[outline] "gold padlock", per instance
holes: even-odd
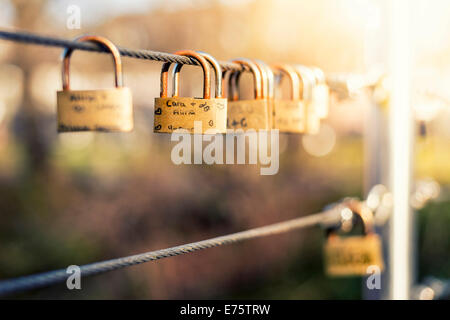
[[[231,61],[249,68],[253,75],[255,96],[254,100],[239,100],[239,95],[238,91],[240,75],[242,71],[236,71],[230,74],[229,81],[229,97],[228,108],[227,127],[228,129],[257,130],[265,130],[269,129],[268,105],[268,101],[262,93],[262,76],[256,64],[248,59],[242,58]]]
[[[312,99],[314,104],[317,115],[320,119],[324,119],[328,117],[329,112],[330,96],[329,88],[326,82],[326,78],[324,72],[320,68],[316,67],[311,67],[315,77],[316,83],[313,90],[313,95]]]
[[[313,93],[316,83],[314,74],[310,68],[300,65],[296,65],[295,69],[300,78],[302,85],[302,96],[305,106],[306,122],[305,133],[311,135],[317,135],[320,131],[320,119],[317,113],[316,107],[313,101]]]
[[[216,59],[211,55],[204,52],[198,51],[197,53],[204,57],[210,64],[213,67],[215,75],[215,98],[209,98],[211,102],[213,108],[215,108],[216,116],[216,125],[217,133],[226,133],[227,106],[227,99],[223,97],[222,82],[222,69],[220,65]],[[172,70],[173,86],[173,96],[179,96],[180,83],[179,78],[179,74],[183,65],[181,64],[176,64]]]
[[[73,49],[69,48],[65,49],[63,56],[63,67],[62,72],[63,90],[57,92],[57,108],[58,132],[91,131],[118,131],[127,132],[133,130],[133,115],[132,96],[129,88],[123,87],[122,74],[122,66],[119,52],[115,45],[107,39],[99,36],[84,36],[77,39],[80,43],[87,41],[101,44],[112,53],[115,66],[115,88],[111,89],[95,90],[70,90],[69,69],[70,63],[70,59]]]
[[[274,99],[274,128],[280,129],[280,132],[295,133],[301,133],[305,132],[306,125],[305,120],[307,119],[306,110],[304,102],[300,97],[300,80],[298,74],[292,66],[286,65],[274,65],[272,68],[278,71],[283,75],[287,76],[290,82],[291,88],[291,99]]]
[[[274,118],[273,120],[274,110],[274,75],[272,70],[264,61],[257,59],[252,60],[257,66],[262,76],[262,93],[263,97],[267,100],[268,109],[268,125],[269,129],[273,128],[273,124]]]
[[[360,217],[364,225],[364,236],[347,236],[343,237],[335,233],[335,230],[328,230],[328,233],[324,250],[327,274],[331,276],[360,276],[367,275],[368,268],[372,266],[377,266],[381,272],[384,268],[382,253],[382,246],[380,238],[374,231],[374,220],[372,211],[365,204],[355,200],[345,202],[345,206]]]
[[[226,132],[226,120],[227,100],[221,97],[221,78],[216,77],[216,92],[216,98],[212,100],[211,95],[210,79],[211,81],[210,71],[207,60],[211,61],[215,60],[211,56],[205,57],[205,55],[189,50],[175,52],[175,54],[187,56],[198,61],[202,67],[204,76],[203,91],[203,98],[179,97],[179,75],[182,65],[177,63],[173,70],[173,96],[168,98],[168,73],[171,63],[164,63],[162,68],[161,77],[161,90],[160,97],[155,99],[154,132],[161,133],[171,133],[178,129],[182,129],[187,130],[190,134],[194,132],[194,126],[197,121],[201,123],[201,132],[195,132],[196,133],[202,133],[213,134]],[[215,66],[216,73],[221,72],[220,67],[216,61]]]

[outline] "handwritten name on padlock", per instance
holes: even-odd
[[[132,98],[130,90],[122,87],[118,88],[102,90],[76,91],[59,91],[57,94],[57,108],[58,132],[84,131],[129,131],[133,129],[133,115]]]
[[[192,133],[194,132],[194,121],[198,121],[202,122],[202,130],[215,130],[219,133],[223,133],[225,125],[217,126],[218,123],[226,123],[226,114],[224,108],[225,99],[202,99],[183,97],[174,98],[170,97],[168,98],[155,98],[155,111],[154,122],[155,126],[154,131],[159,132],[170,133],[177,129],[184,129]]]

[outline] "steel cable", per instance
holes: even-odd
[[[20,32],[0,30],[0,38],[11,41],[38,45],[60,47],[95,52],[106,53],[110,53],[107,49],[99,45],[92,43],[86,43],[63,39],[38,35],[36,34],[25,32]],[[122,56],[140,59],[152,60],[156,61],[169,62],[192,65],[199,65],[196,60],[184,56],[148,50],[133,50],[121,47],[117,47]],[[224,70],[242,70],[242,67],[238,64],[227,62],[220,62],[220,64]]]
[[[27,32],[17,31],[12,31],[0,30],[0,39],[23,43],[57,47],[103,53],[110,53],[105,48],[97,44],[85,42],[78,42],[71,40],[45,36]],[[378,83],[380,75],[374,76],[369,74],[365,75],[331,74],[326,76],[328,84],[333,91],[343,92],[347,95],[352,91],[349,87],[350,80],[356,80],[359,86],[358,89],[374,86]],[[133,58],[150,60],[164,62],[168,62],[192,65],[199,65],[197,61],[188,57],[167,53],[149,50],[134,50],[121,47],[117,47],[122,56]],[[219,61],[220,66],[222,67],[223,71],[234,70],[238,71],[243,70],[249,71],[248,67],[230,62]]]
[[[261,237],[284,233],[294,230],[321,224],[329,225],[338,223],[340,218],[340,209],[343,206],[337,206],[329,210],[316,214],[298,218],[270,225],[219,237],[160,250],[143,253],[115,259],[80,266],[81,274],[82,277],[94,275],[135,265],[178,255],[190,253],[201,250],[244,241]],[[45,287],[54,284],[66,281],[69,276],[65,269],[58,270],[15,278],[0,281],[0,296]]]

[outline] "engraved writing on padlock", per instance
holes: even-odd
[[[384,266],[382,254],[382,246],[380,238],[373,230],[373,214],[367,206],[359,202],[353,201],[348,203],[351,210],[359,215],[364,223],[364,229],[365,235],[359,236],[342,236],[332,233],[328,235],[324,248],[324,252],[327,274],[334,276],[350,276],[352,275],[359,276],[367,275],[367,269],[371,266],[376,266],[383,270]]]
[[[241,73],[241,71],[237,71],[230,74],[229,81],[229,96],[227,122],[227,129],[240,129],[247,130],[251,129],[258,130],[265,130],[269,129],[268,101],[267,97],[263,96],[262,89],[262,79],[261,74],[256,64],[247,59],[241,58],[232,61],[247,67],[253,72],[255,92],[255,98],[252,100],[239,100],[238,86]]]
[[[209,101],[209,99],[203,99],[184,97],[168,97],[164,98],[155,98],[155,105],[154,132],[170,133],[178,129],[184,129],[194,134],[194,121],[201,121],[203,133],[210,128],[217,133],[225,133],[226,117],[219,114],[219,110],[226,108],[226,103],[219,101]],[[221,126],[217,125],[223,123]]]
[[[305,132],[306,126],[305,120],[307,119],[304,101],[300,99],[300,80],[298,75],[293,67],[286,65],[274,65],[273,69],[280,71],[283,75],[287,75],[290,81],[291,87],[291,99],[274,99],[274,128],[278,128],[281,132],[300,133]]]
[[[76,41],[86,41],[100,43],[110,50],[113,56],[115,67],[115,88],[98,90],[70,90],[69,71],[69,67],[70,57],[73,51],[72,49],[65,49],[63,56],[63,90],[57,92],[57,110],[58,132],[89,131],[118,131],[127,132],[133,130],[133,115],[132,96],[129,88],[123,87],[122,80],[122,69],[121,65],[120,54],[116,47],[108,40],[104,38],[95,36],[83,36]]]
[[[160,97],[155,99],[154,132],[165,133],[170,133],[178,129],[183,129],[194,134],[194,122],[199,121],[202,125],[202,133],[226,133],[226,125],[227,100],[221,97],[221,78],[216,78],[216,83],[219,82],[219,86],[216,85],[216,98],[211,98],[210,81],[210,72],[207,60],[202,54],[194,51],[186,50],[177,52],[176,54],[188,56],[197,60],[203,68],[204,75],[203,98],[179,97],[179,75],[182,65],[177,63],[173,70],[173,97],[168,97],[168,73],[171,63],[165,63],[162,68],[161,77],[161,92]],[[207,55],[208,60],[214,59],[211,56]],[[221,69],[219,73],[221,77]]]

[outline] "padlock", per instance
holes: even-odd
[[[265,96],[268,103],[268,123],[269,129],[273,128],[274,104],[274,75],[272,69],[264,61],[257,59],[252,60],[257,66],[262,76],[262,94],[264,98]]]
[[[262,93],[262,76],[256,64],[248,59],[242,58],[231,61],[240,64],[249,68],[253,75],[254,84],[255,98],[251,100],[240,100],[238,91],[239,83],[239,79],[242,71],[236,71],[230,74],[229,81],[229,99],[228,106],[227,129],[241,129],[245,131],[250,129],[257,130],[269,130],[268,101]]]
[[[320,119],[317,113],[316,107],[313,101],[313,94],[314,88],[316,84],[315,76],[311,69],[307,67],[300,65],[293,66],[298,74],[302,83],[302,96],[305,106],[306,122],[305,133],[311,135],[317,135],[320,131]]]
[[[132,96],[129,88],[123,87],[122,74],[122,66],[119,52],[115,45],[106,38],[95,36],[84,36],[77,39],[80,43],[87,41],[101,44],[112,53],[115,66],[115,88],[111,89],[95,90],[70,90],[69,69],[70,59],[73,49],[69,48],[65,49],[63,56],[63,67],[62,72],[63,90],[57,92],[57,108],[58,132],[91,131],[118,131],[127,132],[133,130],[133,115]]]
[[[305,105],[303,99],[300,98],[300,80],[298,74],[292,66],[286,65],[275,65],[271,68],[278,71],[283,75],[287,76],[290,82],[291,90],[291,99],[274,99],[274,128],[278,129],[282,132],[293,133],[301,133],[305,132],[307,115]]]
[[[382,246],[380,238],[374,231],[374,220],[372,211],[365,204],[355,200],[350,200],[345,203],[345,207],[349,209],[360,217],[364,225],[364,235],[360,236],[343,236],[336,234],[335,230],[329,230],[324,248],[324,252],[326,267],[326,273],[331,276],[363,276],[368,274],[368,268],[372,266],[377,266],[381,272],[384,268],[382,253]]]
[[[198,51],[197,53],[204,57],[210,64],[213,68],[215,73],[215,98],[210,98],[212,107],[216,113],[216,125],[217,133],[226,133],[227,106],[227,99],[223,97],[222,84],[222,69],[220,65],[215,58],[211,55],[207,53]],[[175,64],[172,70],[173,88],[173,96],[179,96],[180,83],[179,78],[180,71],[183,66],[182,64]]]
[[[221,90],[216,90],[216,99],[211,99],[210,72],[207,60],[202,54],[189,50],[185,50],[174,53],[180,55],[187,56],[198,61],[202,67],[204,75],[203,92],[203,98],[179,97],[179,83],[178,78],[182,65],[177,63],[173,70],[173,74],[174,84],[172,97],[168,97],[168,73],[171,63],[164,63],[162,68],[161,77],[161,90],[160,97],[155,99],[154,132],[161,133],[171,133],[178,129],[183,129],[191,133],[213,134],[226,132],[226,117],[227,101],[219,95]],[[195,122],[201,122],[201,132],[194,132],[194,128]],[[216,77],[216,88],[221,86],[221,79]]]
[[[324,72],[320,68],[316,67],[311,67],[315,77],[316,83],[313,90],[313,95],[312,99],[314,104],[317,115],[320,119],[324,119],[328,117],[329,111],[330,97],[330,93],[329,88],[326,82],[326,78]]]

